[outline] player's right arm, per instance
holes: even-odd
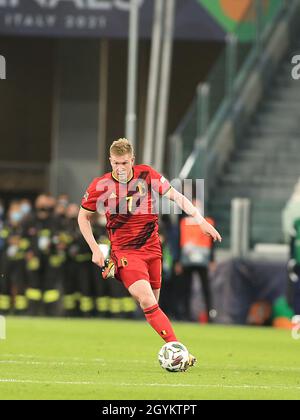
[[[92,252],[92,259],[93,263],[94,263],[100,267],[104,267],[104,257],[100,249],[98,244],[95,239],[92,229],[90,221],[93,214],[89,211],[81,207],[79,213],[78,218],[78,222],[80,230],[82,234],[89,246]]]
[[[97,209],[97,201],[99,198],[100,193],[98,188],[99,184],[99,178],[95,178],[88,188],[82,200],[81,206],[78,217],[78,222],[80,230],[82,234],[89,246],[93,254],[92,259],[93,263],[101,267],[105,266],[104,265],[104,257],[100,249],[98,244],[95,239],[90,222],[93,215]]]

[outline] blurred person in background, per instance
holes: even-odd
[[[5,210],[4,203],[1,199],[0,202],[0,283],[1,281],[1,275],[3,272],[3,267],[2,269],[3,263],[2,259],[5,246],[6,236],[6,234],[4,230],[3,229],[5,217]]]
[[[1,229],[0,236],[2,240],[2,263],[0,283],[0,313],[7,313],[11,310],[13,310],[15,314],[24,314],[27,308],[27,300],[25,296],[26,283],[25,268],[25,253],[29,243],[22,236],[22,222],[25,216],[22,212],[21,202],[14,201],[10,205],[7,214],[7,220],[3,225]]]
[[[31,216],[32,212],[33,211],[31,201],[28,199],[24,198],[20,200],[20,210],[23,216],[23,222]]]
[[[177,318],[189,321],[194,320],[191,308],[192,298],[193,274],[197,273],[200,277],[205,307],[205,312],[199,314],[199,321],[205,323],[211,321],[212,302],[209,278],[209,272],[214,269],[215,265],[214,260],[214,242],[212,238],[204,234],[199,226],[192,216],[184,215],[179,220],[178,251],[178,260],[175,265],[175,270],[177,277],[175,289],[178,297],[178,301]],[[198,200],[194,199],[193,204],[199,211],[202,210],[202,203]],[[214,226],[215,224],[213,219],[207,217],[205,219],[210,225]]]
[[[178,239],[178,230],[176,226],[172,222],[170,216],[166,214],[167,215],[162,215],[159,226],[160,226],[160,238],[162,246],[162,251],[163,255],[162,260],[162,280],[164,287],[161,288],[160,304],[162,308],[170,317],[174,317],[176,312],[176,306],[178,303],[176,296],[174,294],[174,264],[178,257],[177,247]]]
[[[57,201],[51,196],[43,194],[37,197],[35,204],[35,212],[24,224],[24,237],[29,241],[30,245],[26,255],[26,266],[28,278],[28,287],[26,293],[29,303],[29,315],[37,315],[41,313],[47,315],[55,315],[59,314],[59,308],[60,290],[63,280],[63,265],[65,261],[65,254],[66,244],[64,240],[63,227],[60,219],[54,217],[54,209]]]
[[[63,299],[65,314],[68,316],[79,315],[85,317],[91,316],[94,308],[93,292],[92,289],[93,268],[90,262],[91,256],[91,251],[82,237],[77,221],[79,210],[79,205],[70,203],[66,209],[66,215],[65,228],[68,239],[67,256],[64,281],[64,299]]]
[[[64,224],[66,213],[69,204],[69,199],[68,195],[64,194],[63,194],[59,196],[58,197],[55,203],[54,210],[54,217],[58,219],[62,224]]]
[[[78,273],[77,266],[78,264],[76,260],[80,248],[78,243],[77,226],[76,220],[78,215],[79,207],[75,204],[69,204],[66,209],[64,229],[66,237],[67,246],[66,253],[65,271],[63,287],[64,294],[63,299],[63,304],[64,314],[67,316],[79,316],[79,308],[78,308],[80,296],[79,291]]]
[[[110,317],[111,311],[111,296],[110,285],[108,281],[103,281],[102,270],[96,265],[94,265],[94,276],[96,280],[96,283],[98,278],[98,282],[96,294],[96,312],[98,316],[107,318]],[[110,242],[106,230],[106,218],[104,212],[99,212],[101,213],[95,215],[92,220],[92,224],[95,235],[96,240],[106,258],[108,258],[110,254]]]
[[[66,207],[60,204],[56,204],[55,209],[54,207],[53,217],[57,219],[63,224],[64,224],[66,213]]]
[[[5,217],[5,208],[4,203],[0,198],[0,228],[3,225]]]
[[[135,302],[128,292],[118,280],[113,276],[107,279],[103,279],[102,272],[97,265],[93,265],[94,269],[94,276],[96,296],[96,306],[97,314],[102,317],[115,318],[131,318],[135,317],[137,306]],[[92,224],[95,237],[102,251],[106,258],[109,258],[111,253],[111,244],[107,234],[106,225],[106,218],[104,212],[95,215]],[[101,277],[104,281],[99,280]]]
[[[70,199],[68,195],[69,194],[60,194],[57,198],[56,203],[57,201],[57,205],[61,205],[61,206],[65,207],[66,210],[68,206],[70,203]]]

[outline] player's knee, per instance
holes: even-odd
[[[158,303],[149,284],[145,281],[146,282],[138,282],[134,284],[128,289],[133,298],[138,302],[142,309],[146,309]]]
[[[147,294],[140,296],[140,298],[138,300],[140,305],[142,309],[145,309],[150,307],[156,304],[157,304],[157,302],[154,296],[149,294]]]

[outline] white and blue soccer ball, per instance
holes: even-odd
[[[169,342],[163,345],[158,354],[158,359],[160,364],[162,368],[170,372],[178,372],[185,371],[187,367],[189,359],[189,353],[186,347],[182,343],[173,341],[175,342]]]

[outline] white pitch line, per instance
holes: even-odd
[[[36,384],[59,385],[82,385],[103,386],[107,386],[111,385],[115,387],[179,387],[202,388],[208,388],[231,389],[253,389],[272,390],[276,389],[281,390],[300,390],[300,386],[274,385],[249,385],[245,384],[237,385],[210,384],[172,384],[150,383],[118,383],[120,384],[105,382],[81,381],[47,381],[27,380],[4,378],[0,378],[0,383],[9,383]]]
[[[14,364],[29,365],[33,365],[60,366],[64,366],[68,365],[75,366],[87,366],[91,364],[89,363],[77,362],[59,361],[55,362],[53,361],[48,362],[46,361],[30,361],[4,360],[0,360],[0,364]],[[106,366],[107,364],[108,363],[98,362],[97,363],[102,366]]]
[[[66,357],[58,359],[54,356],[41,357],[36,355],[14,354],[0,354],[0,357],[28,359],[37,359],[30,362],[27,362],[5,359],[0,360],[0,363],[30,364],[62,364],[88,365],[92,363],[98,363],[103,366],[117,361],[123,363],[132,363],[153,365],[157,365],[156,361],[143,360],[137,359],[110,359],[96,358],[88,359],[80,357]],[[226,370],[236,370],[238,373],[246,371],[265,372],[271,371],[272,373],[277,372],[293,372],[297,373],[300,372],[300,367],[276,366],[256,366],[242,367],[241,365],[229,364],[223,366],[217,365],[199,363],[199,367],[203,370],[217,369],[225,371]]]
[[[101,358],[89,359],[74,357],[67,358],[63,359],[59,359],[55,360],[55,357],[49,357],[45,358],[37,356],[30,356],[14,354],[1,354],[0,356],[8,359],[1,359],[0,362],[1,363],[9,362],[11,360],[8,358],[35,359],[37,360],[30,362],[32,363],[36,362],[51,363],[75,363],[81,364],[100,363],[111,363],[117,361],[111,358],[110,360]],[[133,359],[116,359],[122,363],[130,363],[149,364],[153,365],[155,363],[150,361],[145,360]],[[21,359],[20,361],[15,361],[18,362],[22,363]]]
[[[28,380],[10,379],[0,378],[0,383],[20,383],[37,384],[41,384],[60,385],[101,385],[101,383],[92,382],[84,381],[77,381],[79,382],[73,381],[46,381]]]
[[[37,360],[25,361],[19,360],[1,359],[0,362],[1,364],[9,363],[33,365],[41,365],[45,364],[54,365],[80,365],[85,366],[94,363],[100,364],[103,366],[115,362],[116,359],[102,359],[98,358],[92,359],[88,359],[77,357],[73,357],[62,359],[62,358],[55,360],[55,357],[50,356],[45,358],[31,355],[15,354],[2,354],[0,356],[9,358],[12,357],[17,357],[27,359],[35,359]],[[298,367],[257,366],[243,367],[239,365],[229,364],[225,366],[205,364],[199,364],[202,370],[220,369],[221,371],[234,370],[238,373],[246,371],[261,372],[266,372],[271,371],[272,373],[277,372],[293,372],[297,373],[300,372],[300,368]],[[132,363],[153,365],[157,365],[157,361],[152,361],[133,359],[117,359],[117,361],[121,363]]]
[[[66,357],[60,357],[60,359],[58,359],[54,356],[48,356],[44,357],[36,355],[15,354],[8,353],[10,354],[0,354],[1,357],[10,358],[32,359],[41,360],[47,360],[52,359],[62,361],[65,359],[67,360],[78,361],[93,361],[98,362],[105,361],[105,359],[100,358],[88,359],[80,357],[70,357],[64,356]]]

